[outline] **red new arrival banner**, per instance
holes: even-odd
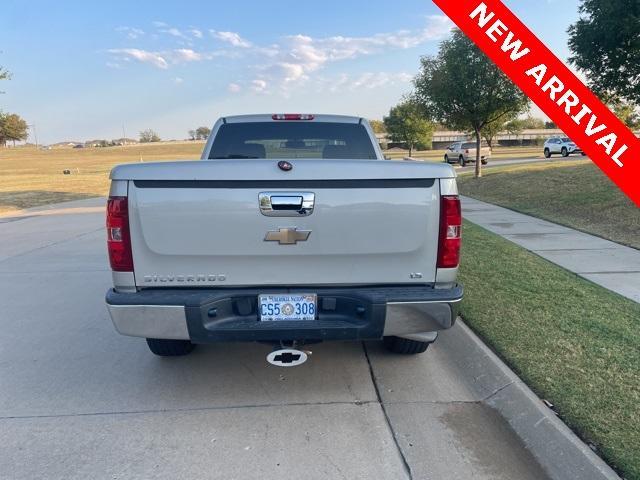
[[[525,94],[563,130],[636,204],[640,207],[640,141],[519,19],[499,0],[433,0],[482,51],[498,65]]]

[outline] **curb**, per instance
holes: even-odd
[[[503,387],[498,389],[480,402],[494,409],[507,421],[516,434],[551,478],[561,480],[620,480],[619,476],[560,420],[512,370],[494,353],[480,339],[459,317],[456,322],[469,344],[468,356],[474,358],[474,367],[480,372],[493,378],[504,378],[506,382]]]

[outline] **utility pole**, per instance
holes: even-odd
[[[30,124],[32,125],[28,125],[33,131],[35,143],[36,149],[38,148],[38,140],[36,126],[35,124]]]
[[[122,146],[124,149],[126,142],[126,135],[124,123],[122,125],[123,138],[122,142]]]

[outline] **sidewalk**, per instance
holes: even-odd
[[[467,197],[461,197],[464,218],[525,248],[548,260],[601,286],[640,303],[640,251],[610,241],[550,222],[515,212],[511,210]]]

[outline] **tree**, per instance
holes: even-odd
[[[493,122],[487,123],[482,130],[482,136],[485,140],[491,149],[493,146],[493,140],[497,135],[499,133],[506,130],[507,124],[511,121],[515,121],[516,114],[512,114],[512,115],[501,118]]]
[[[406,99],[390,110],[389,115],[384,117],[383,121],[386,129],[392,141],[406,144],[409,150],[409,156],[411,156],[414,147],[430,148],[434,127],[433,123],[427,119],[419,105],[414,101],[410,99]]]
[[[581,16],[577,22],[569,28],[569,47],[572,53],[569,61],[586,74],[590,88],[606,102],[616,99],[623,99],[640,105],[640,2],[636,0],[582,0],[579,10]]]
[[[206,140],[209,136],[211,132],[211,129],[205,126],[201,126],[196,129],[195,134],[195,138],[198,140]]]
[[[4,133],[4,125],[7,114],[4,114],[1,110],[0,113],[0,147],[2,147],[6,146],[7,139],[5,138]]]
[[[25,140],[28,138],[28,123],[17,114],[4,114],[0,112],[0,145],[5,146],[7,141],[13,141],[15,147],[15,142]]]
[[[619,100],[611,102],[610,107],[617,117],[627,126],[631,128],[636,128],[640,127],[640,116],[637,108],[633,105],[629,103]]]
[[[386,128],[384,122],[380,120],[371,119],[369,122],[375,134],[382,134],[386,133]]]
[[[140,143],[158,142],[162,140],[161,139],[157,134],[156,132],[151,129],[148,129],[143,131],[139,133]]]
[[[545,124],[544,128],[547,129],[557,129],[557,126],[554,122],[550,121],[546,121]]]
[[[524,130],[529,129],[545,129],[545,122],[541,119],[530,116],[523,118],[517,118],[512,120],[508,122],[504,125],[504,130],[511,134],[516,134],[520,133]]]
[[[189,139],[189,140],[194,141],[196,138],[196,130],[192,130],[194,129],[188,131]]]
[[[544,129],[545,127],[545,121],[539,118],[536,118],[529,115],[523,119],[523,125],[524,129]]]
[[[482,132],[488,125],[511,117],[528,109],[528,99],[491,60],[487,57],[459,30],[455,30],[451,38],[442,42],[437,57],[425,56],[421,58],[421,69],[414,81],[416,98],[427,111],[433,112],[437,119],[451,128],[465,131],[472,130],[476,138],[476,154],[475,177],[481,177],[480,149]]]
[[[1,66],[0,67],[0,80],[7,80],[11,78],[11,76],[10,72],[9,72]],[[0,93],[5,93],[1,91],[0,91]]]

